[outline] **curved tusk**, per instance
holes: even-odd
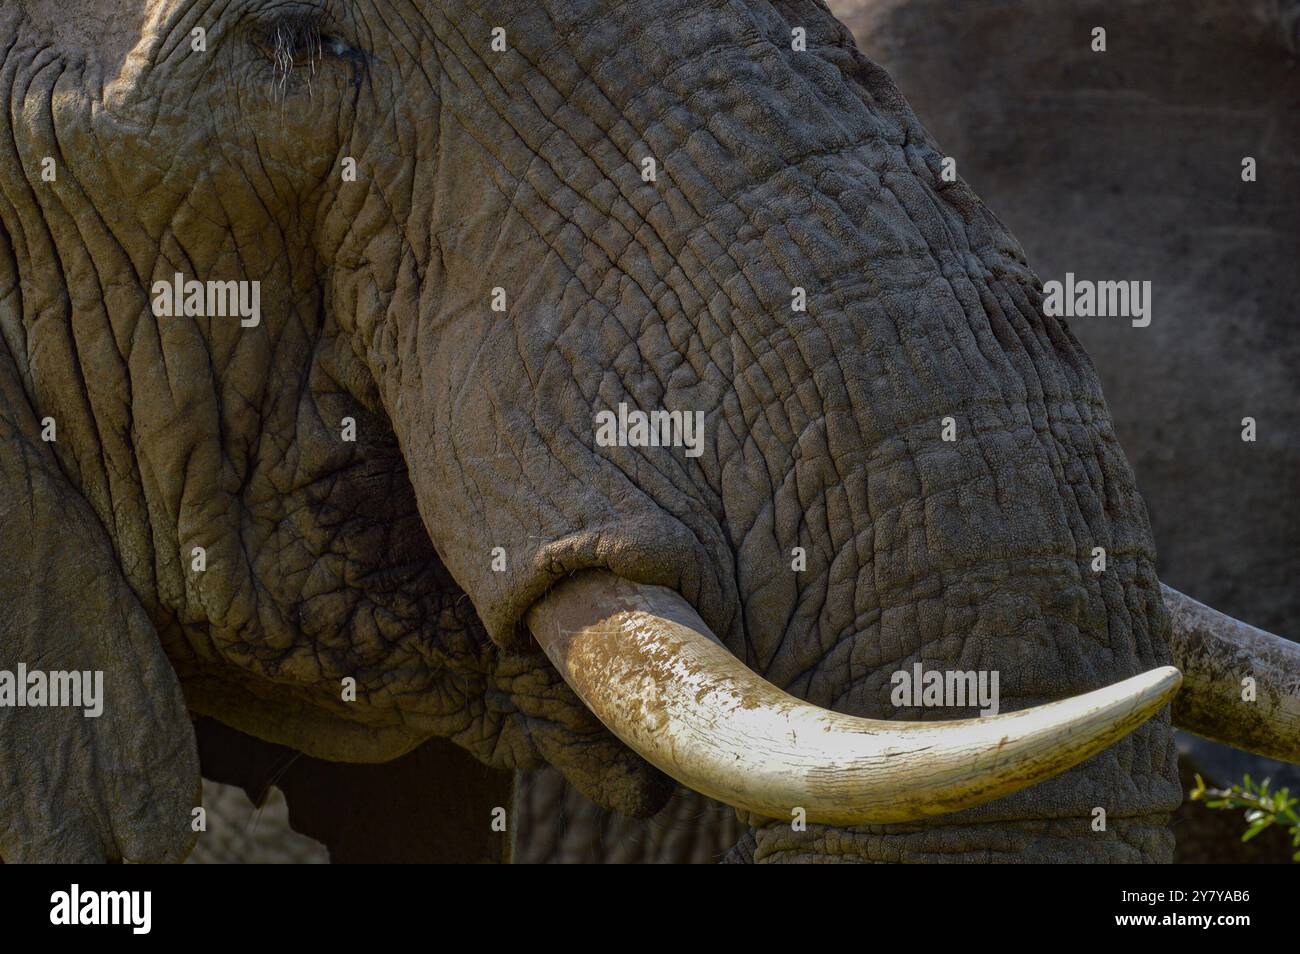
[[[1175,694],[1182,677],[1173,667],[1160,668],[1083,695],[1013,713],[941,723],[878,721],[844,715],[803,702],[762,679],[724,649],[684,598],[666,588],[633,583],[604,571],[588,571],[567,579],[530,610],[527,623],[558,671],[597,717],[629,747],[682,784],[728,804],[766,817],[789,819],[794,808],[803,808],[809,821],[840,825],[913,821],[983,803],[1056,775],[1112,744],[1156,713]]]
[[[1300,645],[1235,620],[1163,584],[1162,594],[1171,618],[1171,646],[1174,658],[1185,674],[1185,685],[1173,703],[1173,719],[1178,727],[1232,746],[1278,760],[1300,763]],[[1254,678],[1254,700],[1243,701],[1244,678]]]

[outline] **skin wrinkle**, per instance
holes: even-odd
[[[25,330],[32,328],[45,317],[45,311],[34,308],[35,316],[31,323],[23,322],[19,323]],[[40,362],[40,352],[25,351],[26,364],[29,369]],[[67,464],[61,456],[56,455],[55,459],[58,467],[63,471],[67,471]],[[61,270],[62,264],[56,256],[52,256],[45,260],[51,262]],[[27,338],[27,344],[31,342],[30,332]]]
[[[102,463],[104,456],[102,440],[87,401],[81,407],[89,421],[88,426],[82,421],[77,421],[90,433],[94,435],[95,445],[88,449],[87,453],[76,456],[72,462],[79,481],[87,483],[94,479],[95,468],[89,464]],[[83,395],[89,392],[84,362],[78,345],[77,324],[72,321],[65,342],[70,352],[77,383],[80,388],[78,393]],[[102,484],[95,480],[92,488],[86,492],[103,508],[109,507],[108,495]],[[67,273],[72,271],[64,261],[60,260],[60,270]]]
[[[128,420],[118,431],[120,453],[110,454],[103,428],[111,419],[102,420],[96,416],[95,423],[99,436],[98,443],[102,463],[111,467],[110,461],[122,460],[125,466],[117,472],[121,478],[119,486],[131,495],[132,503],[138,505],[138,496],[133,492],[136,469],[130,441],[132,392],[129,375],[125,373],[126,357],[114,335],[114,341],[119,367],[123,373],[116,376],[113,383],[118,394],[125,393],[122,409]],[[105,482],[102,489],[103,509],[113,515],[116,541],[123,537],[127,529],[116,521],[121,512],[121,507],[113,499],[114,483],[110,480]],[[92,313],[104,319],[103,328],[112,334],[113,330],[103,305],[91,305]],[[113,243],[112,237],[104,222],[96,215],[94,222],[100,227],[97,231],[99,238],[108,243]],[[88,375],[80,359],[86,349],[76,348],[76,354],[83,381],[98,380],[99,375]],[[103,283],[103,273],[91,256],[90,263]],[[116,246],[114,258],[125,262],[125,256],[120,248]],[[69,208],[65,210],[76,229],[76,221]],[[73,324],[74,347],[77,340],[77,325]],[[91,353],[102,352],[102,348],[95,348],[92,341]],[[82,190],[73,178],[73,186],[79,194]],[[147,556],[140,564],[148,565],[149,560]],[[89,245],[85,238],[82,232],[83,243]],[[119,555],[124,551],[119,546]],[[130,262],[125,264],[130,270]],[[95,335],[102,340],[103,335]],[[64,168],[69,169],[65,161]]]

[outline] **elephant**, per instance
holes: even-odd
[[[1180,197],[1162,172],[1169,148],[1210,155],[1224,136],[1184,107],[1233,90],[1236,103],[1267,102],[1269,109],[1234,115],[1234,122],[1255,121],[1276,160],[1293,153],[1294,126],[1282,79],[1295,54],[1295,19],[1255,7],[1154,2],[1140,4],[986,3],[980,5],[890,0],[831,0],[829,7],[855,34],[859,47],[889,70],[924,124],[959,158],[965,175],[1004,217],[1029,254],[1049,274],[1064,274],[1069,263],[1082,274],[1117,274],[1137,259],[1159,290],[1187,284],[1181,248],[1199,233],[1167,214],[1180,211]],[[1300,532],[1295,499],[1275,497],[1277,488],[1297,483],[1296,436],[1287,408],[1300,405],[1296,380],[1282,372],[1295,357],[1279,318],[1296,289],[1287,285],[1296,251],[1292,218],[1279,217],[1268,230],[1230,230],[1231,241],[1256,236],[1233,269],[1190,268],[1197,285],[1152,327],[1136,331],[1089,322],[1075,328],[1097,366],[1119,435],[1151,513],[1161,577],[1271,628],[1293,619],[1297,542]],[[737,841],[734,818],[717,802],[680,789],[667,809],[642,822],[603,812],[551,770],[522,774],[514,819],[516,861],[715,861]],[[1271,853],[1259,838],[1241,850],[1216,816],[1186,804],[1175,815],[1176,860],[1290,858],[1282,839]],[[1198,770],[1222,784],[1245,773],[1295,786],[1297,774],[1287,767],[1184,734],[1179,740],[1181,777]],[[1235,347],[1231,323],[1215,320],[1227,302],[1247,306],[1247,341],[1272,340],[1265,386],[1243,366],[1261,350],[1252,346],[1222,375],[1212,365]],[[1123,70],[1092,71],[1088,88],[1067,95],[1043,92],[1070,89],[1074,71],[1094,53],[1078,40],[1100,22],[1122,41]],[[1234,36],[1249,55],[1226,62],[1218,50],[1215,81],[1160,60],[1128,57],[1129,50],[1169,48],[1174,65],[1192,61],[1197,44]],[[1241,444],[1220,415],[1199,407],[1204,376],[1214,374],[1216,410],[1235,401],[1269,423],[1259,445]],[[1133,95],[1137,70],[1147,96],[1126,108],[1143,116],[1164,103],[1159,122],[1127,121],[1123,94]],[[1241,300],[1237,277],[1243,267],[1278,280],[1254,283],[1258,301]],[[1063,198],[1088,216],[1051,214]],[[1032,55],[1026,45],[1030,36],[1049,54]],[[1223,29],[1206,31],[1205,15],[1217,17]],[[419,820],[405,817],[394,823],[409,832]],[[1205,463],[1195,470],[1182,466],[1188,457]],[[1180,500],[1192,501],[1190,522]],[[1233,450],[1250,453],[1230,463]],[[1166,231],[1175,238],[1151,242]]]
[[[1300,760],[1300,649],[1161,585],[1148,518],[1089,359],[1006,228],[957,177],[891,80],[819,1],[730,0],[640,8],[591,0],[277,0],[19,1],[0,12],[6,111],[0,143],[0,669],[63,688],[0,708],[0,854],[8,861],[181,861],[192,849],[200,785],[195,716],[328,762],[381,763],[444,739],[497,770],[552,768],[597,805],[635,818],[662,810],[678,783],[734,808],[744,829],[727,861],[1166,861],[1173,848],[1168,815],[1181,801],[1171,723],[1277,759]],[[449,827],[505,842],[509,799],[488,783],[481,799],[458,798],[448,774]],[[72,704],[83,673],[103,711]]]

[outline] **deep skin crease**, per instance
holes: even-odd
[[[14,106],[0,133],[0,315],[4,437],[27,456],[6,455],[4,499],[27,499],[34,471],[52,508],[76,513],[83,527],[29,519],[22,539],[0,536],[0,563],[21,566],[33,535],[46,546],[50,574],[0,598],[42,605],[47,619],[6,621],[4,652],[37,656],[50,628],[74,634],[69,656],[128,635],[148,679],[128,681],[117,655],[105,659],[109,697],[159,742],[143,752],[94,727],[29,725],[0,735],[43,769],[0,795],[2,855],[173,858],[187,851],[196,766],[183,708],[326,759],[376,762],[445,736],[500,769],[553,764],[596,803],[633,815],[657,810],[673,786],[605,732],[556,676],[519,624],[529,607],[565,575],[593,566],[679,591],[737,656],[777,685],[817,704],[876,718],[959,718],[973,711],[901,712],[889,705],[890,672],[906,666],[1000,670],[1004,712],[1086,691],[1170,662],[1148,521],[1088,359],[1064,323],[1041,316],[1041,291],[1016,242],[964,184],[939,180],[940,155],[894,86],[818,3],[665,2],[653,12],[604,3],[162,2],[144,5],[27,0],[0,15],[3,84]],[[757,819],[747,840],[755,860],[1167,860],[1173,844],[1166,817],[1180,797],[1166,715],[1081,766],[1038,787],[932,824],[799,832]],[[705,411],[705,454],[595,446],[593,414],[619,404]],[[152,318],[147,288],[177,271],[202,279],[262,281],[262,322]],[[100,814],[53,838],[30,810],[53,779],[102,794]],[[124,612],[60,618],[109,596],[60,592],[57,552],[75,552]],[[50,742],[87,732],[89,759]],[[791,26],[807,28],[808,52],[790,51]],[[1092,546],[1108,549],[1107,573],[1089,570]],[[127,783],[175,795],[143,804]],[[58,157],[56,182],[39,180],[44,155]],[[44,416],[58,420],[58,442],[39,441]],[[808,289],[807,311],[790,309],[792,286]],[[507,289],[507,313],[487,308],[496,286]],[[491,52],[491,27],[500,25],[510,49]],[[790,572],[792,548],[807,550],[807,570]],[[343,418],[356,419],[357,441],[339,439]],[[644,157],[657,158],[656,182],[640,178]],[[193,52],[190,31],[203,26],[208,50]],[[193,547],[206,549],[207,570],[191,571]],[[1092,831],[1095,806],[1107,808],[1107,831]],[[493,547],[506,548],[506,570],[492,570]],[[940,439],[949,415],[961,439]]]

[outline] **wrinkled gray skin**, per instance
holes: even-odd
[[[971,185],[1012,229],[1043,279],[1077,277],[1152,280],[1155,311],[1146,329],[1107,319],[1079,319],[1071,325],[1095,362],[1121,440],[1151,514],[1162,580],[1212,605],[1284,636],[1300,637],[1300,493],[1300,338],[1294,327],[1300,294],[1300,0],[985,0],[831,0],[830,7],[854,33],[861,49],[891,72],[907,100]],[[1244,772],[1293,781],[1296,770],[1188,736],[1184,742],[1200,766],[1237,779]],[[1241,441],[1241,420],[1248,415],[1257,421],[1257,442]],[[1091,51],[1092,28],[1107,28],[1108,52]],[[1245,155],[1257,159],[1257,182],[1240,180]]]
[[[1093,689],[1170,661],[1148,520],[1088,359],[1064,322],[1041,316],[1041,291],[1016,242],[964,184],[939,181],[940,154],[885,73],[857,52],[847,31],[814,2],[560,4],[364,1],[326,7],[323,44],[289,44],[298,66],[279,84],[272,39],[278,25],[302,34],[304,3],[24,1],[0,11],[1,78],[11,106],[0,128],[0,467],[1,665],[25,659],[106,670],[110,709],[99,721],[29,709],[0,713],[0,762],[32,766],[0,788],[0,853],[7,858],[181,858],[200,784],[184,708],[323,758],[381,761],[442,735],[502,769],[553,765],[596,803],[634,815],[658,810],[673,786],[599,727],[536,650],[520,623],[529,606],[565,575],[592,566],[678,590],[738,656],[777,685],[818,704],[877,718],[955,718],[973,710],[895,710],[889,673],[903,666],[1000,670],[1004,711]],[[1076,769],[1016,795],[926,824],[795,831],[778,819],[742,838],[754,860],[1165,861],[1173,848],[1166,815],[1180,800],[1170,725],[1164,714]],[[198,279],[261,279],[263,322],[152,318],[148,286],[178,270]],[[596,446],[593,414],[620,403],[706,412],[705,453]],[[208,53],[189,51],[192,27],[208,28]],[[1108,549],[1106,573],[1088,570],[1091,547]],[[808,29],[808,53],[789,50],[794,25]],[[495,25],[506,27],[510,52],[489,51]],[[808,288],[807,312],[791,311],[791,286]],[[58,442],[39,440],[40,418],[57,419]],[[507,289],[508,312],[488,310],[493,286]],[[59,158],[56,183],[38,178],[45,155]],[[357,158],[358,182],[341,182],[342,157]],[[357,419],[357,442],[339,441],[341,418]],[[644,156],[658,158],[657,182],[640,179]],[[207,571],[189,570],[195,545],[207,548]],[[807,570],[790,572],[795,546],[807,548]],[[492,571],[492,547],[507,549],[507,570]],[[357,679],[357,702],[340,698],[343,678]],[[940,440],[949,415],[961,439]]]

